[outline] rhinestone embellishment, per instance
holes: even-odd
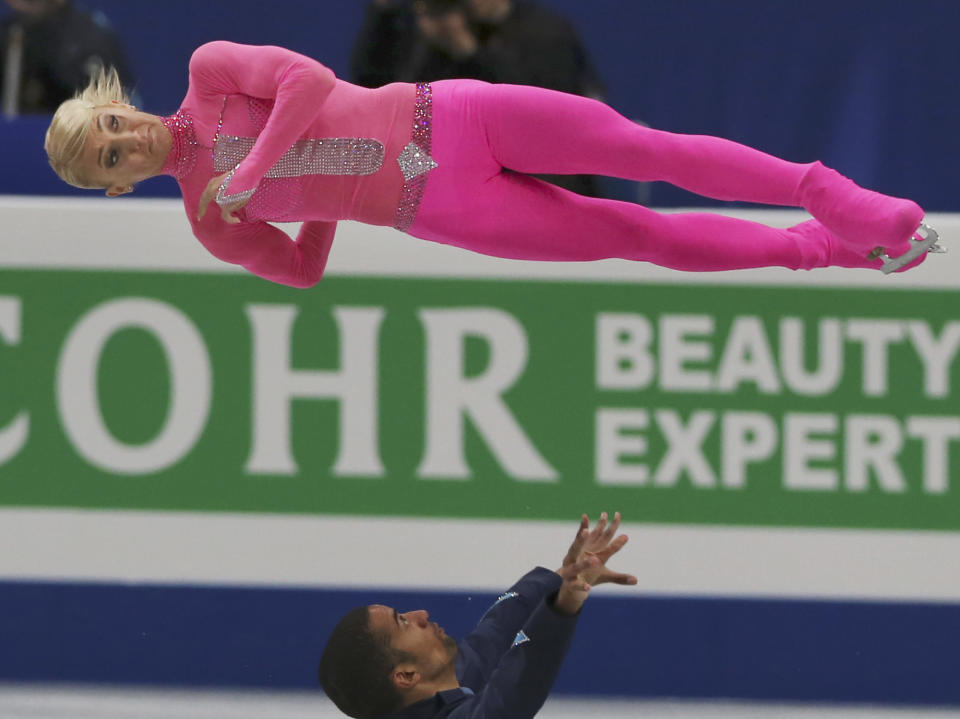
[[[382,166],[384,155],[383,143],[371,138],[308,138],[298,140],[281,157],[277,162],[264,173],[262,179],[296,178],[308,175],[367,175],[377,172]],[[218,204],[223,205],[250,199],[260,186],[229,195],[228,189],[236,171],[255,145],[257,138],[224,134],[222,130],[227,98],[224,98],[212,152],[214,171],[218,173],[229,172],[219,190],[217,197]],[[251,122],[257,129],[262,129],[272,109],[265,102],[251,99],[248,106]]]
[[[420,149],[418,145],[411,141],[404,148],[397,160],[406,182],[437,167],[437,164],[428,153]]]
[[[171,134],[172,140],[171,150],[166,159],[164,165],[161,169],[161,174],[168,174],[177,179],[181,179],[192,171],[196,165],[198,154],[198,143],[193,124],[192,118],[187,112],[180,110],[174,116],[160,118],[163,124]]]
[[[222,207],[238,202],[247,201],[253,196],[257,188],[252,188],[245,191],[233,194],[227,194],[226,190],[233,178],[235,173],[239,166],[235,167],[227,174],[219,188],[216,197],[216,203]]]
[[[424,191],[427,179],[427,173],[438,166],[431,156],[432,144],[432,89],[430,83],[417,83],[416,88],[416,96],[414,112],[412,138],[397,159],[405,180],[402,188],[394,225],[397,230],[407,231],[414,223]]]
[[[296,177],[315,174],[330,175],[366,175],[374,173],[382,166],[384,151],[383,144],[372,138],[323,138],[319,139],[300,139],[263,175],[267,178]],[[214,169],[218,172],[224,172],[234,168],[247,156],[254,146],[255,138],[221,135],[217,139],[214,155]]]

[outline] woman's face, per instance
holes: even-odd
[[[90,127],[80,156],[77,161],[80,165],[77,169],[90,183],[107,188],[107,196],[116,196],[131,191],[135,183],[158,174],[164,165],[173,140],[158,116],[140,112],[128,105],[112,104],[94,109]]]

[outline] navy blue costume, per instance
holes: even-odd
[[[440,692],[390,715],[390,719],[530,719],[539,711],[546,699],[566,654],[576,626],[578,615],[564,615],[552,609],[551,600],[563,582],[555,571],[538,567],[525,575],[497,600],[474,629],[459,645],[459,653],[456,659],[456,673],[460,688]]]

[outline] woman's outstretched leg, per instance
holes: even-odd
[[[583,197],[524,175],[503,173],[466,188],[452,180],[429,186],[416,221],[410,232],[414,236],[458,246],[484,254],[515,259],[558,261],[588,261],[611,258],[645,261],[673,269],[701,272],[775,266],[799,269],[827,266],[879,267],[880,263],[850,250],[814,219],[791,228],[779,229],[748,221],[709,213],[662,214],[632,203]],[[470,212],[475,207],[483,207],[483,212]]]
[[[841,240],[866,255],[876,246],[886,247],[891,254],[906,243],[923,218],[923,210],[913,202],[868,191],[819,163],[805,164],[792,163],[735,142],[711,136],[674,134],[637,125],[601,102],[542,89],[507,85],[485,87],[483,105],[492,155],[504,166],[521,172],[586,173],[610,175],[639,181],[661,180],[710,198],[805,208]]]

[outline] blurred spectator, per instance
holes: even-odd
[[[528,0],[372,0],[352,55],[353,82],[373,88],[391,82],[416,82],[455,78],[472,78],[493,82],[532,85],[595,98],[602,97],[603,87],[574,28],[565,18]],[[545,176],[549,181],[577,192],[592,196],[601,195],[596,178],[581,176]]]
[[[366,21],[355,46],[352,59],[353,81],[371,88],[395,81],[411,82],[468,77],[490,81],[533,85],[597,98],[602,95],[602,85],[574,28],[566,19],[527,0],[373,0],[368,7]]]
[[[351,78],[354,83],[367,87],[379,87],[399,80],[410,60],[412,49],[419,41],[411,0],[371,0],[367,8],[365,20],[354,46],[351,56]]]
[[[91,73],[102,65],[116,66],[125,85],[131,85],[132,79],[127,60],[117,36],[101,13],[80,8],[70,0],[4,0],[13,12],[0,21],[0,61],[2,65],[2,110],[7,117],[23,113],[53,113],[61,102],[72,97],[75,91],[85,86]]]

